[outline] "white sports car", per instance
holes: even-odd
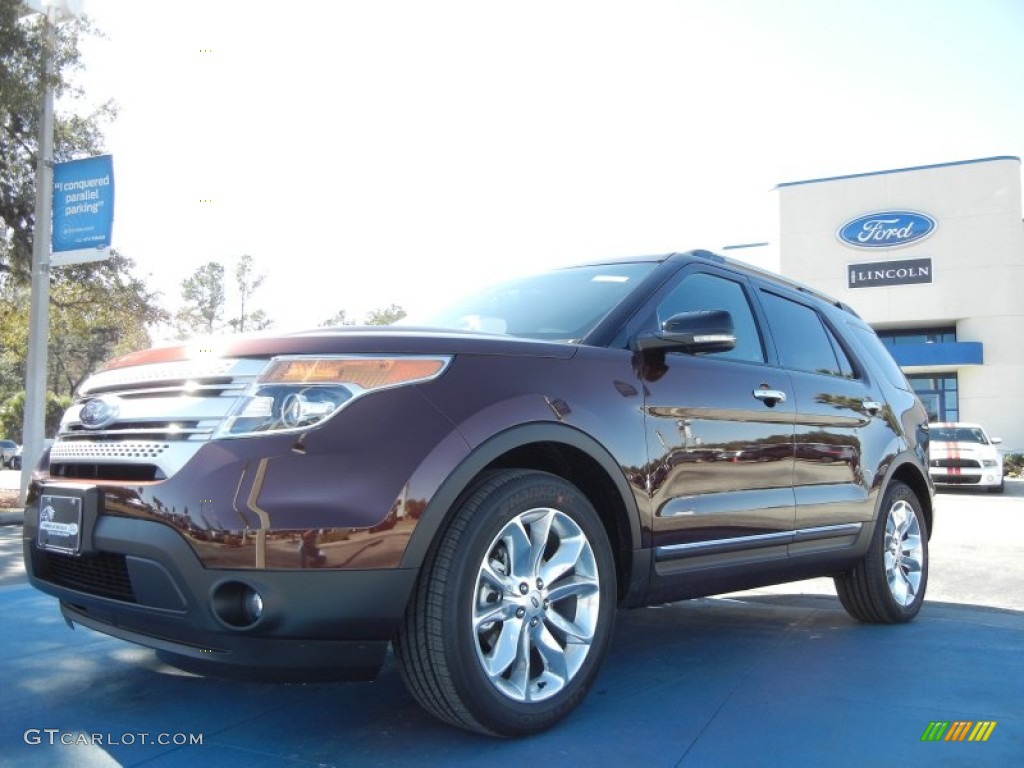
[[[990,438],[979,424],[958,423],[934,423],[930,425],[930,452],[929,469],[931,478],[937,487],[960,486],[985,487],[989,492],[998,493],[1003,492],[1003,459],[996,446],[1001,442],[1001,438]]]

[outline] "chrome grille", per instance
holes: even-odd
[[[156,458],[171,447],[166,443],[142,442],[101,442],[65,440],[61,442],[56,442],[52,447],[50,457],[51,462],[81,461],[91,459]]]
[[[932,467],[943,468],[980,468],[981,464],[978,460],[959,458],[950,458],[948,459],[934,459],[930,462]]]
[[[101,372],[89,378],[80,388],[75,401],[63,418],[59,434],[50,451],[51,474],[65,477],[102,477],[117,479],[119,472],[116,465],[124,465],[123,479],[137,479],[145,466],[144,478],[163,479],[174,475],[215,432],[238,399],[266,364],[264,360],[242,359],[212,359],[146,365]],[[97,398],[117,402],[117,417],[93,430],[83,423],[81,413],[86,404]]]
[[[226,376],[230,379],[234,375],[233,368],[243,361],[227,358],[193,360],[151,364],[100,372],[90,377],[79,389],[79,397],[92,396],[104,392],[115,390],[151,389],[165,383],[196,381],[213,377]]]
[[[978,484],[981,479],[980,475],[941,474],[940,474],[933,474],[932,478],[934,482],[942,484],[959,485]]]

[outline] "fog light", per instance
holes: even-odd
[[[250,588],[246,592],[243,598],[243,608],[245,612],[250,619],[250,623],[254,623],[261,617],[263,610],[263,602],[262,598],[258,592]]]
[[[238,629],[245,629],[253,626],[263,617],[264,607],[264,599],[257,590],[249,585],[239,582],[225,582],[217,586],[212,595],[212,607],[215,614],[220,620],[229,626]]]

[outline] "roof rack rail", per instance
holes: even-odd
[[[698,249],[689,252],[694,256],[718,263],[726,263],[727,259],[723,256],[704,249]]]

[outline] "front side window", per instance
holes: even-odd
[[[739,282],[708,273],[695,273],[688,276],[657,305],[656,318],[659,329],[671,317],[679,313],[709,310],[724,310],[729,312],[733,321],[737,345],[731,350],[706,354],[712,357],[763,363],[765,359],[763,347],[755,318],[743,287]]]

